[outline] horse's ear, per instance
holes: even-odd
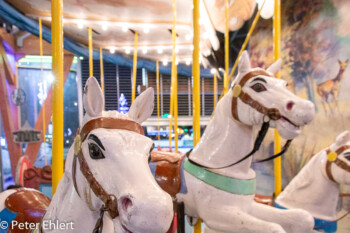
[[[86,112],[89,116],[94,117],[101,115],[102,112],[104,107],[104,97],[98,82],[97,81],[94,77],[90,77],[87,81],[84,90],[83,104]]]
[[[277,61],[270,65],[266,71],[274,75],[276,75],[279,71],[281,68],[282,64],[282,60],[280,59],[277,60]]]
[[[337,146],[341,146],[345,144],[349,141],[350,137],[350,135],[349,131],[345,131],[343,132],[339,135],[337,137],[335,143]]]
[[[247,51],[245,50],[242,54],[239,60],[238,67],[238,72],[242,73],[246,73],[250,71],[251,67],[249,55]]]
[[[150,117],[153,111],[154,105],[154,91],[152,87],[148,88],[137,97],[132,104],[129,111],[127,115],[133,120],[141,124],[144,121]]]

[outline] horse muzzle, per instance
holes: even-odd
[[[167,231],[169,228],[173,218],[173,203],[171,197],[166,193],[160,190],[155,193],[149,193],[136,196],[130,194],[121,196],[118,200],[119,200],[118,207],[119,205],[119,218],[120,222],[123,227],[125,232],[131,232],[135,233],[142,232],[163,233]]]

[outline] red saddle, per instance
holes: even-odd
[[[33,223],[35,224],[40,223],[49,205],[51,200],[46,196],[38,191],[24,188],[19,188],[21,189],[16,189],[16,192],[8,196],[5,201],[5,206],[8,210],[17,214],[16,218],[12,221],[17,221],[18,223]],[[9,226],[7,233],[30,233],[32,229],[19,229],[19,224],[15,226]]]

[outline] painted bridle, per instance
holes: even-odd
[[[282,116],[277,108],[268,108],[266,107],[258,101],[254,100],[249,94],[243,91],[243,88],[250,79],[260,75],[271,77],[274,77],[263,69],[258,69],[245,74],[242,78],[238,84],[234,84],[232,88],[233,94],[231,110],[232,115],[235,120],[241,122],[238,116],[237,104],[239,99],[244,103],[248,105],[262,114],[263,114],[263,123],[254,144],[254,146],[251,152],[239,160],[235,162],[225,166],[219,167],[209,167],[201,165],[193,161],[189,158],[190,161],[202,167],[210,169],[221,169],[230,167],[242,162],[247,159],[251,156],[258,151],[268,131],[270,124],[270,120],[278,121]],[[287,140],[287,141],[280,152],[268,158],[256,161],[258,163],[268,161],[273,159],[282,155],[286,152],[290,145],[292,140]]]
[[[109,129],[118,129],[131,131],[139,134],[144,135],[141,125],[133,121],[125,119],[121,119],[109,117],[103,117],[91,120],[84,125],[80,131],[79,129],[74,142],[74,157],[72,167],[72,175],[74,187],[79,197],[80,196],[76,180],[76,170],[77,162],[79,162],[81,172],[88,182],[90,187],[93,192],[103,203],[103,204],[100,210],[100,217],[97,221],[93,233],[97,233],[102,232],[103,226],[103,214],[107,211],[113,219],[119,216],[118,207],[118,201],[117,197],[113,194],[109,194],[103,187],[96,179],[93,174],[84,156],[82,149],[82,144],[86,139],[89,134],[92,130],[100,128]]]
[[[232,114],[232,115],[236,120],[241,122],[238,116],[237,105],[238,99],[239,99],[244,103],[248,105],[259,112],[268,117],[269,119],[277,121],[281,118],[281,114],[277,108],[268,108],[263,105],[257,101],[253,99],[250,95],[243,91],[243,88],[248,81],[252,78],[261,75],[270,77],[274,77],[273,76],[262,69],[258,69],[258,70],[251,71],[244,75],[238,84],[234,84],[232,88],[233,88],[232,109],[231,108]]]
[[[332,150],[329,148],[326,149],[327,156],[326,169],[326,173],[328,178],[332,181],[336,183],[338,182],[336,182],[332,173],[331,167],[333,163],[337,166],[344,170],[348,172],[350,172],[350,167],[347,163],[342,160],[338,158],[338,155],[342,154],[344,151],[350,149],[350,145],[345,145],[341,147],[340,147],[334,151],[330,151]]]

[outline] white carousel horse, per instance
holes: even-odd
[[[292,233],[311,232],[314,226],[312,216],[304,210],[282,210],[260,204],[254,202],[256,173],[251,169],[252,158],[250,157],[237,164],[233,165],[251,151],[254,138],[253,127],[262,125],[263,121],[270,121],[270,126],[277,129],[280,135],[286,139],[292,139],[299,135],[302,127],[311,122],[315,113],[313,104],[296,96],[286,89],[286,82],[272,76],[279,71],[281,64],[280,60],[270,66],[266,71],[259,68],[251,69],[249,54],[245,51],[240,58],[238,70],[239,72],[231,89],[219,102],[201,140],[189,155],[189,160],[185,160],[184,164],[186,185],[188,190],[186,194],[178,193],[177,198],[179,202],[184,202],[186,215],[203,219],[206,233],[220,232],[279,233],[288,232]]]
[[[98,83],[95,78],[89,78],[84,89],[84,106],[86,113],[80,130],[74,144],[69,150],[65,166],[65,173],[58,186],[41,224],[41,232],[64,232],[87,233],[91,232],[116,233],[143,233],[147,232],[158,233],[163,233],[167,231],[171,223],[173,215],[173,206],[171,197],[158,186],[153,177],[148,165],[148,161],[153,144],[152,140],[144,136],[142,128],[140,124],[150,116],[153,110],[154,92],[152,88],[148,89],[135,99],[128,114],[124,115],[116,111],[103,111],[104,98]],[[73,226],[66,229],[46,229],[44,222],[55,221],[66,223],[73,222]],[[2,195],[1,200],[7,198]]]
[[[319,152],[309,161],[292,181],[288,185],[281,194],[277,197],[276,202],[277,207],[290,209],[299,208],[306,210],[315,218],[315,230],[327,232],[336,232],[337,228],[336,215],[336,209],[340,191],[339,188],[340,184],[345,184],[350,185],[350,135],[348,131],[345,131],[337,137],[334,143],[329,147]]]

